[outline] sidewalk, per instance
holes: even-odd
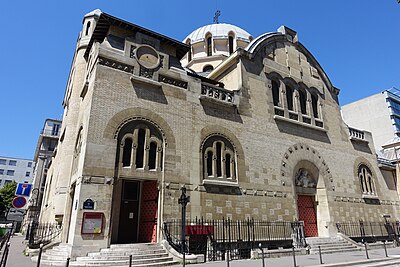
[[[380,259],[385,259],[385,253],[383,247],[380,249],[368,250],[370,261],[367,260],[365,251],[361,251],[332,254],[322,254],[323,265],[320,265],[319,255],[302,255],[296,256],[296,264],[298,267],[317,266],[322,266],[337,263],[335,264],[343,263],[358,262],[358,266],[361,266],[369,262]],[[265,258],[265,267],[293,267],[294,265],[293,256],[288,257],[274,258]],[[261,258],[256,260],[236,260],[230,262],[230,267],[262,267],[262,262]],[[392,259],[399,259],[399,263],[390,266],[400,266],[400,247],[395,248],[388,248],[388,256]],[[192,265],[198,267],[227,267],[227,262],[207,262],[207,263]]]
[[[358,262],[358,266],[363,266],[362,262],[367,261],[365,251],[355,251],[357,252],[352,252],[333,254],[328,254],[322,255],[324,265],[320,265],[319,255],[304,255],[296,256],[296,262],[298,267],[319,266],[324,266],[325,264],[342,263]],[[25,248],[24,240],[24,236],[14,236],[10,239],[11,245],[6,267],[36,267],[36,263],[31,262],[30,257],[23,256],[23,252]],[[265,267],[293,267],[294,265],[292,256],[287,257],[275,258],[265,258]],[[262,262],[260,258],[256,260],[236,260],[230,262],[230,267],[262,267]],[[381,259],[385,259],[384,248],[380,249],[368,250],[370,261]],[[400,246],[396,248],[389,248],[388,251],[389,258],[394,259],[398,259],[399,263],[389,266],[400,266]],[[209,262],[205,263],[187,266],[206,267],[223,267],[227,266],[227,262]],[[40,267],[52,267],[50,266],[41,264]],[[178,267],[182,265],[174,265]]]
[[[10,248],[6,267],[36,267],[36,263],[33,263],[30,258],[24,255],[23,256],[23,252],[26,246],[25,247],[24,241],[25,241],[23,236],[12,236],[10,240]],[[52,267],[50,266],[41,264],[40,267]]]

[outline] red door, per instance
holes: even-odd
[[[316,213],[314,205],[314,201],[312,196],[298,195],[297,202],[298,207],[299,219],[300,221],[304,221],[304,233],[306,237],[317,237],[318,235],[317,222]]]
[[[141,203],[140,214],[139,237],[139,242],[151,242],[153,243],[157,241],[157,228],[158,206],[158,194],[157,181],[144,181],[142,187]]]

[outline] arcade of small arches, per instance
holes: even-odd
[[[302,116],[307,116],[312,117],[315,119],[322,119],[321,114],[321,106],[320,95],[317,89],[313,88],[308,88],[302,84],[298,84],[291,80],[287,79],[281,79],[272,75],[270,76],[271,84],[272,96],[273,104],[276,109],[275,113],[282,111],[286,109],[290,112],[297,112],[302,114]]]

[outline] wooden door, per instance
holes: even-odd
[[[297,200],[299,219],[300,221],[304,221],[304,231],[305,237],[318,237],[317,219],[313,196],[299,195],[298,196]]]
[[[125,180],[123,185],[122,194],[120,214],[119,218],[118,243],[133,243],[138,242],[138,235],[139,203],[140,183],[136,181],[129,181]]]
[[[141,202],[140,215],[139,238],[139,242],[151,242],[153,243],[157,241],[157,229],[158,207],[158,194],[157,181],[144,181],[142,187]]]

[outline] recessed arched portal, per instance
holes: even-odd
[[[327,195],[329,186],[329,181],[332,181],[332,176],[326,163],[318,152],[313,148],[306,144],[298,143],[290,147],[284,154],[281,166],[281,174],[283,179],[287,178],[291,180],[293,185],[294,206],[296,210],[296,215],[297,219],[304,222],[305,226],[305,233],[306,237],[321,236],[329,236],[332,229],[332,225],[330,221],[330,214]]]

